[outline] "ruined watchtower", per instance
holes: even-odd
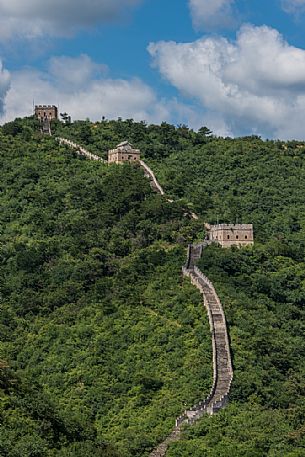
[[[47,119],[50,121],[54,119],[58,119],[58,108],[54,105],[36,105],[35,108],[35,116],[41,121]]]
[[[134,149],[132,145],[127,141],[123,141],[125,142],[120,143],[116,148],[108,151],[108,162],[109,164],[113,163],[120,164],[124,162],[135,162],[140,160],[140,150],[138,149]]]
[[[58,108],[54,105],[36,105],[35,108],[35,115],[40,122],[41,126],[41,133],[51,135],[51,121],[55,119],[58,119]]]
[[[209,233],[209,237],[210,241],[217,242],[223,247],[239,246],[254,245],[253,224],[219,224],[210,226]]]

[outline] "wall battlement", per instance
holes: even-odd
[[[47,120],[52,121],[50,120],[58,119],[58,108],[54,105],[36,105],[35,108],[35,116],[41,121]]]

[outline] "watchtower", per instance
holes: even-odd
[[[254,243],[253,228],[253,224],[219,224],[210,226],[209,233],[208,232],[209,240],[218,243],[223,247],[240,246],[253,245]]]
[[[116,148],[108,151],[108,162],[109,164],[113,163],[120,164],[126,162],[133,162],[140,161],[140,150],[138,149],[134,149],[132,145],[127,141],[123,141],[125,142],[120,143]]]
[[[35,108],[35,116],[41,121],[47,119],[50,121],[54,119],[58,119],[58,108],[54,105],[36,105]]]
[[[58,119],[58,108],[54,105],[36,105],[35,108],[35,115],[40,122],[41,124],[41,131],[44,135],[45,134],[51,135],[51,121],[55,119]]]

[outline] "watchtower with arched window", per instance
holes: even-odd
[[[58,108],[54,105],[36,105],[35,108],[35,115],[41,122],[47,119],[47,120],[51,121],[54,119],[58,119]]]
[[[253,245],[254,241],[253,230],[253,224],[217,224],[210,227],[209,233],[209,237],[210,241],[217,242],[223,247]]]
[[[140,150],[138,149],[133,148],[133,146],[127,141],[123,141],[125,142],[120,143],[116,148],[108,151],[108,163],[111,164],[111,163],[120,164],[126,162],[136,162],[140,161]]]

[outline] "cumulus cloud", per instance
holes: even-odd
[[[177,123],[191,121],[196,125],[200,126],[200,116],[190,107],[186,106],[174,99],[168,100],[159,99],[155,93],[149,86],[139,79],[135,78],[128,80],[110,78],[105,74],[106,66],[95,63],[86,54],[75,58],[63,56],[50,58],[46,73],[32,69],[25,69],[11,73],[11,88],[2,92],[6,94],[5,103],[5,112],[0,119],[0,124],[18,117],[28,116],[32,114],[32,105],[34,99],[36,104],[54,104],[59,105],[60,110],[68,112],[75,119],[84,119],[88,117],[92,120],[100,120],[102,116],[109,118],[132,118],[139,121],[144,120],[158,123],[166,120],[171,121],[175,119]],[[0,77],[0,95],[1,93],[1,75]]]
[[[63,89],[70,90],[71,86],[75,90],[82,87],[94,79],[98,79],[102,77],[107,73],[108,69],[107,65],[95,63],[87,54],[83,54],[76,58],[65,56],[54,57],[50,58],[48,66],[48,73],[57,85],[60,84]]]
[[[220,37],[207,37],[192,43],[161,42],[150,44],[148,49],[162,75],[184,94],[200,101],[203,107],[225,122],[229,129],[236,134],[251,133],[259,133],[267,136],[292,137],[305,137],[305,130],[299,119],[305,117],[305,51],[289,45],[277,31],[266,26],[256,27],[248,25],[241,28],[235,43]]]
[[[301,13],[305,11],[305,0],[282,0],[282,6],[285,12],[286,11],[288,13],[292,13],[294,14]]]
[[[10,75],[8,71],[4,69],[1,59],[0,61],[0,116],[3,112],[4,108],[4,100],[6,96],[10,86]]]
[[[112,21],[126,14],[129,8],[140,2],[141,0],[46,0],[0,0],[0,39],[6,39],[14,37],[25,37],[29,38],[38,37],[47,34],[51,35],[68,36],[72,34],[76,29],[97,25],[106,22]]]
[[[220,27],[226,27],[230,26],[235,22],[233,16],[233,6],[236,0],[189,0],[189,5],[193,22],[195,28],[209,30]]]

